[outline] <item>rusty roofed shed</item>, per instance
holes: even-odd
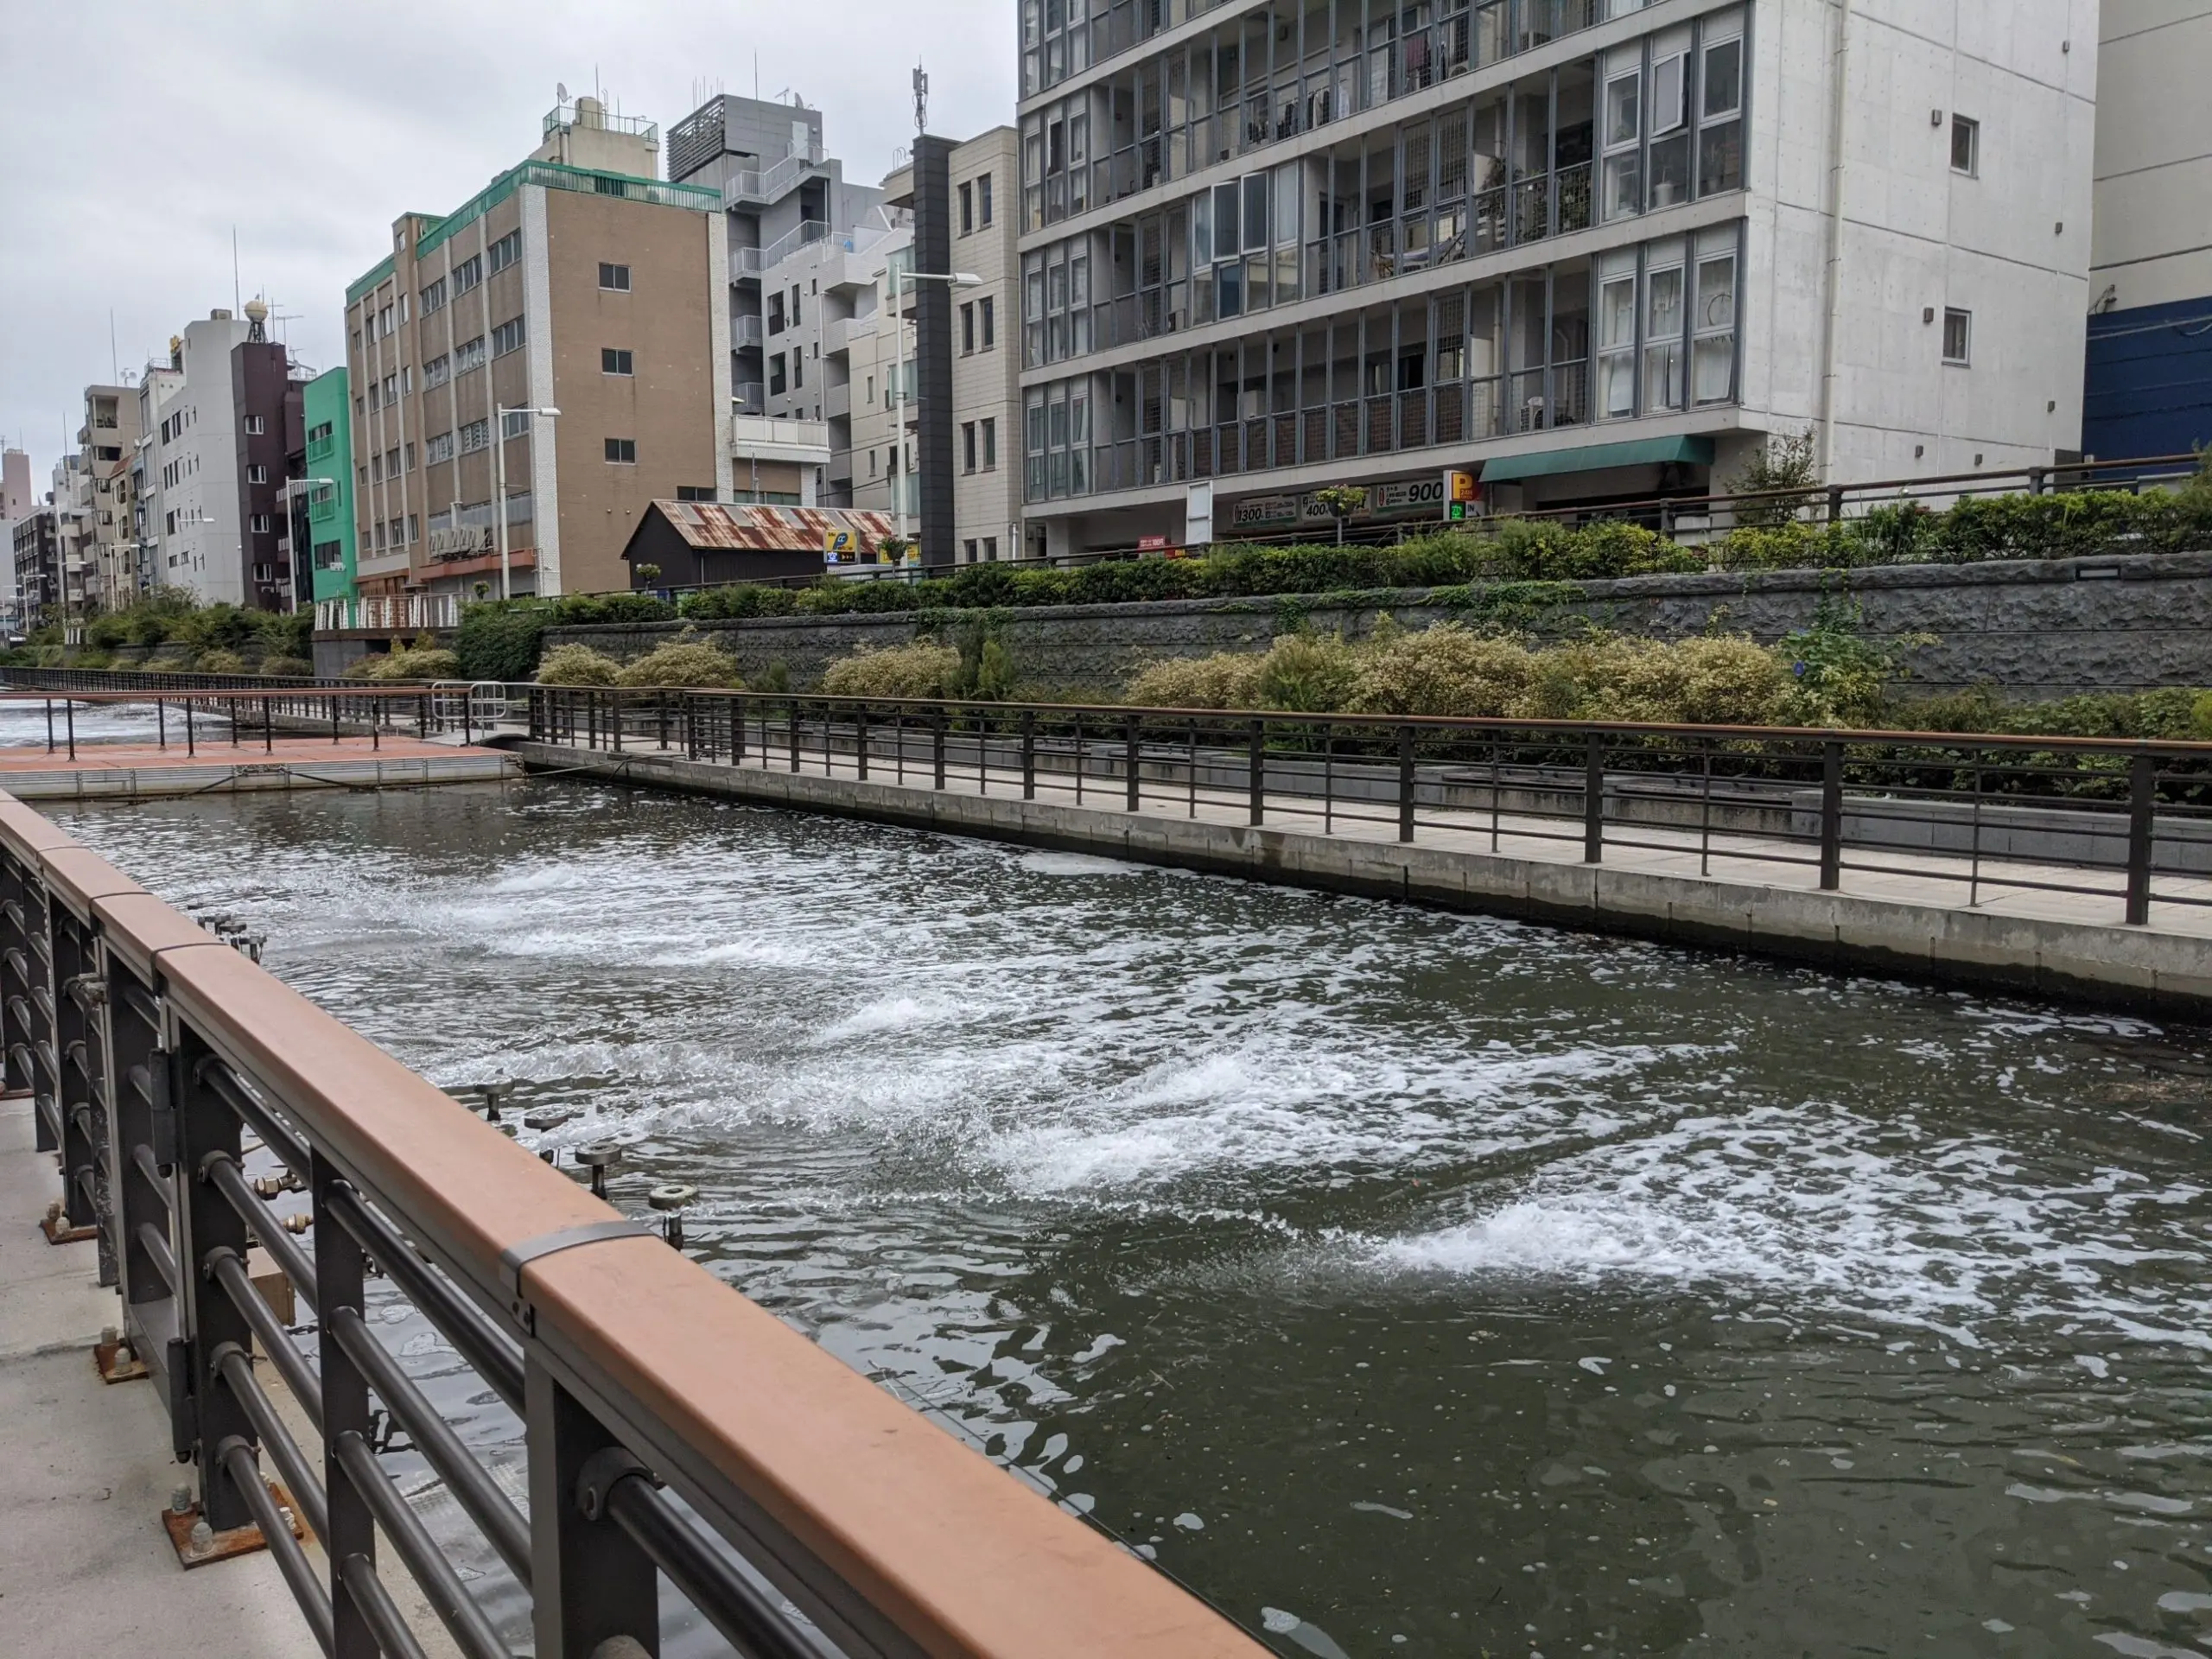
[[[849,532],[861,547],[872,550],[894,532],[889,514],[860,510],[654,499],[623,550],[633,588],[689,588],[772,578],[817,575],[823,571],[826,539],[834,532]],[[658,568],[652,580],[641,580],[637,572],[645,564]]]

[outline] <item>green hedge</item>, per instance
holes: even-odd
[[[2102,491],[1968,499],[1940,512],[1913,505],[1885,508],[1848,521],[1738,529],[1704,546],[1683,546],[1635,524],[1606,522],[1571,530],[1550,522],[1507,518],[1478,533],[1437,532],[1391,545],[1230,546],[1200,558],[1113,560],[1067,569],[978,564],[921,581],[837,581],[800,588],[743,584],[684,594],[676,605],[646,594],[486,603],[467,607],[456,643],[466,676],[505,680],[528,678],[549,628],[683,619],[702,620],[1326,594],[1398,588],[1456,588],[1470,618],[1502,607],[1513,615],[1575,594],[1568,584],[1649,574],[1823,569],[2212,550],[2212,487],[2142,493]]]

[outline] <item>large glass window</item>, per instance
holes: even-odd
[[[1735,226],[1730,226],[1700,236],[1696,269],[1696,304],[1693,342],[1693,398],[1699,405],[1731,402],[1735,395],[1738,258]]]
[[[1698,193],[1701,197],[1740,188],[1743,182],[1743,128],[1742,118],[1743,42],[1740,36],[1715,40],[1708,37],[1701,55],[1698,171]]]
[[[1598,293],[1599,416],[1604,419],[1628,418],[1636,415],[1636,360],[1637,288],[1634,250],[1612,256],[1599,280]]]
[[[1606,83],[1605,104],[1605,148],[1602,215],[1608,220],[1635,215],[1642,211],[1642,79],[1640,68],[1612,77]]]
[[[1682,408],[1682,359],[1684,342],[1684,273],[1681,245],[1669,244],[1664,257],[1655,250],[1646,281],[1646,298],[1643,401],[1645,413]],[[1656,263],[1662,256],[1672,263]]]

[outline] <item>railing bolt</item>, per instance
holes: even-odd
[[[193,1506],[193,1493],[190,1485],[180,1484],[173,1489],[170,1497],[170,1512],[181,1515],[188,1513]]]
[[[610,1143],[601,1143],[582,1148],[576,1154],[577,1160],[589,1169],[591,1190],[595,1197],[607,1198],[606,1173],[608,1167],[620,1162],[620,1148]]]

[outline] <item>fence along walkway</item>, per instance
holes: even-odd
[[[636,760],[663,755],[780,773],[1224,826],[1260,826],[1344,841],[1555,866],[1586,866],[1760,892],[1792,892],[2196,941],[2212,940],[2212,744],[1528,722],[1424,721],[870,701],[736,694],[537,688],[531,701],[531,737],[554,747]]]
[[[461,1653],[483,1659],[510,1651],[372,1450],[372,1395],[409,1435],[530,1598],[538,1659],[583,1659],[620,1636],[658,1651],[658,1580],[664,1575],[741,1652],[751,1656],[1244,1656],[1264,1651],[1234,1624],[887,1395],[525,1149],[12,798],[0,795],[0,1041],[7,1094],[33,1103],[38,1150],[60,1154],[63,1227],[90,1230],[130,1349],[146,1367],[179,1458],[196,1465],[199,1515],[216,1534],[257,1527],[322,1651],[340,1659],[423,1651],[380,1574],[384,1537]],[[525,1518],[377,1341],[363,1317],[365,1277],[385,1274],[524,1425],[531,1503]],[[320,1323],[319,1357],[303,1353],[246,1273],[258,1243]],[[254,1374],[257,1342],[319,1434],[296,1438]],[[295,1540],[266,1476],[275,1474],[327,1557],[323,1573]],[[270,1200],[305,1193],[312,1244],[300,1243]]]

